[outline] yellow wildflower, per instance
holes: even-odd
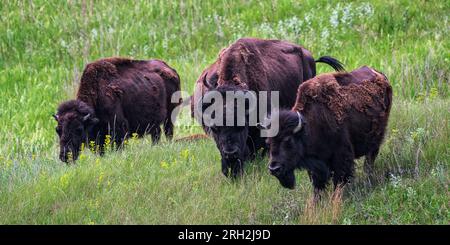
[[[133,140],[137,139],[138,135],[136,132],[134,133],[132,133],[132,138]]]
[[[94,141],[90,141],[89,143],[89,147],[92,152],[95,152],[95,142]]]
[[[97,186],[99,187],[102,183],[104,178],[104,174],[103,171],[102,171],[99,176],[98,179]]]
[[[69,181],[69,177],[68,173],[66,173],[62,175],[59,180],[60,184],[60,185],[62,188],[66,188],[68,185]]]
[[[86,155],[82,154],[80,154],[79,159],[81,161],[85,159],[86,159]]]
[[[161,161],[160,166],[161,164],[161,167],[165,169],[169,168],[169,164],[165,161]]]
[[[189,156],[189,150],[187,149],[183,150],[182,150],[180,154],[182,158],[182,159],[187,160],[188,160]]]

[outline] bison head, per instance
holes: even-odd
[[[254,106],[256,103],[256,98],[253,93],[243,89],[234,87],[224,87],[210,88],[197,104],[202,117],[202,123],[205,127],[206,131],[213,137],[222,157],[222,171],[225,176],[230,176],[235,177],[243,173],[243,162],[248,158],[249,154],[247,143],[249,132],[249,113],[254,110]]]
[[[82,101],[74,100],[63,102],[58,108],[57,114],[53,116],[57,122],[56,131],[59,137],[60,151],[59,158],[64,162],[71,160],[75,161],[78,157],[81,146],[81,144],[87,141],[88,133],[94,125],[98,123],[98,120],[95,116],[94,110]]]
[[[236,127],[233,126],[229,127],[225,126],[217,127],[219,126],[214,126],[210,128],[213,137],[220,152],[222,160],[222,173],[226,176],[230,176],[230,170],[231,172],[231,176],[235,177],[242,174],[243,167],[243,163],[248,156],[248,151],[246,143],[247,138],[248,134],[248,127]]]
[[[305,124],[303,117],[299,112],[287,111],[280,111],[278,120],[280,126],[278,134],[274,137],[268,138],[267,142],[270,147],[270,153],[269,172],[278,179],[283,187],[293,189],[295,185],[295,178],[294,171],[299,165],[304,155],[304,149],[302,141],[303,135],[303,127]]]

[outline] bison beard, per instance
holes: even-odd
[[[368,170],[373,169],[373,164],[383,139],[388,120],[392,98],[392,90],[386,77],[373,69],[367,67],[363,67],[349,73],[341,73],[323,74],[304,83],[299,87],[296,103],[291,111],[284,110],[280,112],[279,117],[280,130],[277,136],[267,140],[270,146],[270,160],[269,169],[285,188],[293,188],[295,184],[294,169],[306,169],[315,188],[315,193],[325,188],[329,179],[333,179],[334,186],[347,183],[353,175],[354,167],[354,159],[362,156],[366,157],[365,164]],[[298,124],[303,125],[299,130]]]

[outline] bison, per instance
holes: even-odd
[[[392,99],[392,89],[385,75],[371,68],[365,66],[349,73],[341,72],[320,75],[305,82],[299,86],[296,102],[291,110],[281,110],[278,117],[280,127],[277,135],[267,139],[270,149],[269,153],[270,157],[269,169],[271,174],[277,177],[282,186],[288,188],[294,188],[295,184],[294,169],[307,169],[316,194],[325,188],[331,176],[335,187],[346,184],[353,175],[354,167],[354,159],[365,156],[365,167],[368,172],[372,168],[380,148],[388,121]]]
[[[296,96],[296,89],[300,83],[316,76],[316,62],[327,63],[336,70],[343,70],[341,63],[332,57],[324,56],[315,61],[309,51],[302,47],[285,41],[248,38],[242,38],[221,51],[217,60],[202,73],[196,83],[194,94],[191,98],[191,107],[193,115],[199,115],[211,104],[203,103],[203,98],[212,92],[219,93],[224,97],[229,91],[245,93],[253,92],[259,100],[258,92],[265,91],[269,94],[274,91],[279,92],[279,107],[288,108],[294,104]],[[246,119],[246,125],[222,126],[216,125],[208,126],[204,124],[202,117],[196,116],[197,120],[201,123],[205,131],[213,137],[221,155],[222,171],[225,176],[235,177],[241,174],[244,161],[253,158],[258,150],[266,147],[265,140],[260,135],[260,130],[254,125],[250,125]],[[227,110],[236,111],[236,105],[229,109],[224,103],[223,119]]]
[[[172,112],[179,103],[171,103],[171,97],[173,93],[180,90],[180,80],[176,71],[161,60],[136,60],[126,58],[112,57],[98,60],[86,66],[81,78],[76,100],[70,100],[60,104],[54,117],[57,122],[56,131],[59,137],[60,151],[59,158],[66,163],[71,158],[75,161],[78,157],[82,143],[89,143],[93,141],[100,147],[100,153],[102,153],[106,135],[110,135],[112,143],[120,147],[124,139],[135,133],[139,136],[150,133],[153,143],[158,142],[161,133],[160,124],[164,125],[164,132],[167,138],[171,139],[173,135],[173,123],[171,119]]]

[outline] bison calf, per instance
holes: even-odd
[[[94,62],[87,65],[82,75],[76,100],[69,100],[59,105],[55,118],[58,124],[56,130],[60,140],[60,159],[66,163],[69,159],[70,154],[73,161],[77,159],[82,143],[96,142],[100,147],[100,153],[105,143],[105,135],[110,135],[113,143],[120,147],[123,140],[131,134],[136,133],[141,136],[149,132],[154,143],[158,142],[161,130],[159,124],[164,124],[165,137],[172,138],[173,132],[173,125],[171,119],[171,113],[178,104],[171,103],[171,97],[173,93],[180,90],[180,80],[176,71],[160,60],[134,60],[123,58],[106,58]]]
[[[326,187],[328,181],[332,176],[334,185],[345,184],[353,174],[354,166],[354,159],[365,155],[365,166],[371,169],[383,139],[391,106],[392,90],[387,78],[382,74],[368,67],[363,67],[349,73],[340,72],[320,75],[307,81],[299,86],[296,102],[292,110],[279,111],[279,133],[274,137],[267,140],[270,147],[270,162],[269,169],[272,175],[276,176],[282,185],[287,188],[294,188],[295,184],[294,169],[307,169],[316,192]]]

